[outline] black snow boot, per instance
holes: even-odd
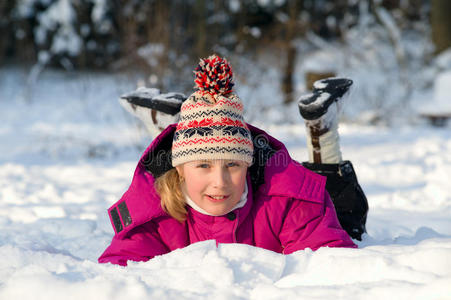
[[[306,95],[301,97],[298,103],[300,113],[305,120],[314,120],[319,118],[327,112],[329,106],[336,101],[338,101],[349,89],[353,82],[352,80],[344,78],[339,78],[331,77],[333,78],[328,78],[317,81],[314,84],[312,93]]]
[[[160,90],[153,88],[145,88],[141,87],[134,91],[121,96],[119,100],[120,104],[130,113],[141,120],[146,127],[148,132],[154,137],[158,135],[169,125],[178,122],[179,114],[182,104],[187,98],[183,93],[172,93],[160,94]]]
[[[149,108],[166,114],[175,115],[180,112],[181,106],[187,97],[181,93],[173,93],[160,94],[160,91],[158,89],[150,88],[138,88],[138,89],[130,93],[121,96],[121,99],[125,99],[132,105],[134,105]]]
[[[361,240],[361,236],[366,230],[365,226],[368,210],[368,204],[367,199],[362,189],[359,184],[353,167],[351,161],[343,161],[338,164],[321,164],[304,162],[303,166],[319,174],[327,177],[326,185],[326,189],[329,193],[334,204],[339,221],[344,230],[354,239]]]

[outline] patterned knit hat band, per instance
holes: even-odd
[[[211,56],[206,59],[202,59],[195,72],[198,91],[194,92],[182,105],[180,119],[175,132],[172,147],[172,165],[176,166],[190,161],[218,159],[240,160],[251,164],[253,156],[253,146],[250,132],[243,118],[243,108],[242,101],[230,90],[233,85],[231,68],[227,61],[216,56]]]
[[[205,99],[213,98],[212,96],[206,97],[198,92],[196,92],[187,99],[181,107],[182,112],[177,128],[183,127],[190,122],[196,121],[205,118],[212,118],[221,120],[225,118],[236,119],[244,123],[243,116],[243,106],[240,99],[234,94],[229,94],[229,98],[220,95],[215,98],[215,103],[211,104],[205,101]],[[232,125],[230,124],[222,124],[225,125]]]
[[[241,149],[238,147],[231,146],[221,147],[204,147],[205,145],[197,145],[197,147],[187,147],[181,151],[177,151],[173,154],[172,159],[172,163],[174,167],[189,162],[193,161],[212,160],[222,160],[243,161],[250,165],[252,164],[252,152],[245,148]]]

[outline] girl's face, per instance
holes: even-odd
[[[218,216],[228,213],[239,201],[244,190],[247,170],[248,166],[247,163],[239,160],[202,160],[198,161],[192,161],[176,167],[178,172],[184,179],[182,187],[195,204],[210,214]]]

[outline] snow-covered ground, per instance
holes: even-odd
[[[297,299],[451,299],[451,126],[439,129],[423,125],[387,128],[345,124],[340,127],[343,157],[352,160],[361,184],[367,195],[370,207],[367,225],[368,233],[359,244],[360,249],[344,249],[322,248],[315,252],[307,250],[285,256],[247,245],[231,244],[216,246],[213,241],[202,242],[153,259],[145,263],[130,263],[128,268],[97,264],[97,258],[109,243],[113,233],[106,210],[127,188],[140,153],[150,141],[142,127],[119,106],[117,96],[135,88],[132,78],[102,74],[44,72],[32,86],[26,86],[27,77],[21,68],[0,69],[0,247],[0,299]],[[255,124],[285,142],[293,157],[301,161],[307,159],[303,124],[273,124],[256,120]]]

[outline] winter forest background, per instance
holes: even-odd
[[[229,0],[5,0],[0,3],[0,198],[0,299],[190,299],[335,299],[451,299],[451,130],[446,118],[451,116],[451,0]],[[158,88],[163,92],[181,92],[189,95],[193,89],[193,70],[199,59],[213,53],[226,57],[233,66],[237,92],[244,101],[246,120],[284,142],[293,157],[300,162],[307,159],[304,125],[298,113],[297,98],[309,91],[314,80],[329,76],[347,76],[355,82],[344,109],[340,129],[343,157],[352,161],[370,206],[367,226],[368,232],[358,244],[360,249],[323,249],[313,252],[308,249],[286,256],[243,245],[216,245],[209,240],[127,268],[97,264],[97,258],[109,243],[113,233],[106,211],[127,189],[139,156],[152,139],[139,121],[122,109],[118,101],[120,96],[141,86]]]
[[[311,81],[326,75],[347,75],[358,81],[359,92],[353,118],[365,118],[364,122],[391,122],[400,113],[411,114],[412,102],[418,94],[430,88],[437,74],[448,67],[449,60],[438,61],[437,57],[451,45],[450,5],[448,1],[395,0],[336,1],[254,0],[209,1],[203,0],[143,1],[131,0],[117,1],[95,0],[9,0],[0,3],[0,63],[8,66],[11,62],[32,65],[27,83],[32,84],[41,71],[51,67],[68,71],[85,70],[131,73],[138,78],[141,84],[159,88],[163,91],[178,91],[188,94],[192,91],[191,72],[198,58],[214,53],[227,57],[233,64],[240,81],[257,90],[270,81],[274,96],[260,108],[265,111],[276,105],[291,103],[308,88]],[[252,94],[244,99],[259,102]],[[363,80],[370,74],[371,80]]]

